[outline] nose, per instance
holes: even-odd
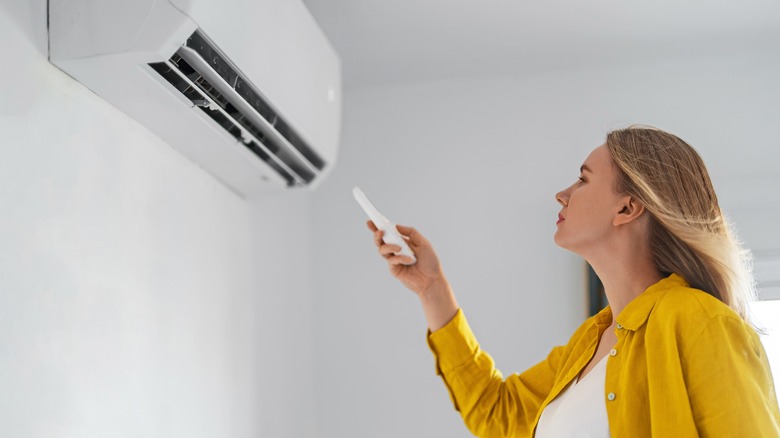
[[[558,203],[565,207],[568,203],[568,195],[566,191],[565,190],[557,193],[556,192],[555,198]]]

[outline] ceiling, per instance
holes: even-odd
[[[567,68],[620,63],[641,62],[650,59],[668,58],[672,59],[749,51],[773,51],[780,56],[780,1],[776,0],[570,0],[529,2],[520,0],[428,0],[406,1],[350,0],[303,0],[342,57],[345,88],[367,87],[394,83],[459,78],[516,75]]]

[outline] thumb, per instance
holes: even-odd
[[[396,225],[397,230],[403,235],[409,237],[410,240],[416,244],[422,244],[428,241],[423,237],[421,233],[414,228],[409,226]]]

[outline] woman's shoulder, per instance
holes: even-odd
[[[653,326],[659,327],[674,328],[679,333],[693,334],[702,330],[706,327],[713,324],[725,324],[740,331],[753,331],[749,325],[739,314],[726,304],[708,292],[685,285],[671,287],[659,296],[649,317],[648,323],[654,322]]]
[[[710,318],[716,316],[729,316],[740,317],[729,306],[713,295],[705,291],[688,286],[678,285],[665,290],[659,297],[655,306],[659,309],[663,309],[667,313],[684,317],[697,317]]]

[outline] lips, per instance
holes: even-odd
[[[565,219],[559,212],[558,217],[558,222],[557,220],[556,224],[559,224],[565,220]]]

